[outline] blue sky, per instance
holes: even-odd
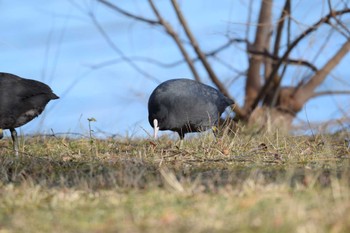
[[[113,42],[128,57],[150,57],[169,64],[180,59],[180,55],[172,40],[159,28],[130,20],[93,1],[69,1],[64,0],[56,1],[36,0],[16,2],[2,0],[0,4],[2,11],[0,18],[0,71],[12,73],[27,78],[35,79],[49,84],[60,99],[49,103],[44,114],[21,128],[21,133],[46,133],[52,131],[59,133],[67,132],[87,134],[88,128],[87,118],[94,117],[97,121],[91,124],[96,132],[107,132],[99,135],[144,136],[152,130],[147,121],[147,103],[149,95],[159,83],[136,71],[128,63],[117,61],[110,65],[97,68],[106,62],[120,59],[120,54],[113,50],[94,25],[87,13],[92,12]],[[225,42],[225,34],[235,37],[244,37],[247,8],[246,1],[213,0],[207,1],[193,0],[191,1],[179,1],[186,17],[203,50],[210,51]],[[346,112],[349,108],[349,96],[334,96],[310,101],[297,117],[302,120],[319,121],[341,117],[340,108]],[[328,10],[325,6],[314,2],[324,3],[324,1],[294,1],[294,20],[299,23],[293,27],[293,31],[300,32]],[[182,77],[191,78],[191,74],[186,65],[165,69],[148,63],[138,62],[139,67],[159,81]],[[333,73],[333,77],[326,81],[320,89],[350,89],[348,80],[349,74],[348,66],[350,57],[348,55]],[[293,54],[310,59],[316,52],[317,45],[329,34],[330,30],[326,28],[317,32],[305,42],[305,48],[300,47]],[[243,45],[237,45],[220,56],[238,69],[248,66]],[[115,1],[124,9],[149,18],[154,18],[146,1],[142,0]],[[168,1],[156,1],[159,9],[176,30],[180,29]],[[241,103],[243,99],[244,78],[241,78],[230,87],[231,94]],[[215,69],[224,83],[229,83],[235,73],[212,61]],[[315,62],[320,66],[344,40],[339,36],[339,42],[326,49]],[[285,81],[289,83],[309,73],[304,69],[290,69],[290,77]],[[259,4],[254,4],[253,19],[257,17]],[[285,1],[277,0],[274,7],[279,8]],[[201,73],[205,83],[210,84],[202,69]],[[253,26],[249,37],[253,38],[255,29]],[[280,14],[277,10],[275,18]]]

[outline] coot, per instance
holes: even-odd
[[[157,138],[158,130],[169,130],[177,132],[182,140],[186,133],[204,131],[217,124],[220,116],[228,106],[234,104],[233,100],[225,96],[220,92],[214,88],[196,81],[188,79],[173,79],[164,82],[157,86],[149,98],[148,107],[149,116],[148,117],[150,125],[154,128],[154,137]]]
[[[41,114],[47,104],[51,100],[58,99],[59,97],[53,93],[50,87],[41,82],[29,79],[25,79],[9,73],[0,73],[0,138],[3,138],[2,129],[10,129],[14,149],[17,156],[18,154],[18,142],[16,128],[25,124]]]

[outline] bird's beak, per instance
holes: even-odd
[[[158,121],[159,120],[155,119],[153,120],[154,134],[154,138],[157,139],[157,135],[159,130]]]

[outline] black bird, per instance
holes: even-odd
[[[149,115],[148,117],[150,125],[154,128],[154,137],[157,138],[158,130],[171,130],[177,132],[182,140],[186,133],[204,131],[217,124],[220,116],[226,108],[235,103],[230,98],[226,97],[220,92],[214,88],[196,81],[187,79],[173,79],[161,83],[152,93],[149,99],[148,106]]]
[[[58,99],[59,97],[53,93],[50,87],[43,83],[34,80],[22,78],[12,74],[0,72],[0,138],[3,137],[2,129],[10,129],[14,149],[17,156],[18,154],[18,142],[16,128],[25,124],[41,114],[47,104],[51,100]]]

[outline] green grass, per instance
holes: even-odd
[[[239,132],[232,135],[225,134],[216,140],[209,134],[185,140],[183,148],[179,150],[176,141],[164,137],[156,142],[146,139],[74,139],[55,137],[43,137],[21,138],[19,158],[15,158],[11,149],[11,143],[8,138],[0,141],[0,232],[201,232],[350,232],[350,151],[344,141],[348,134],[305,136],[288,136],[277,133],[271,134],[258,134]]]

